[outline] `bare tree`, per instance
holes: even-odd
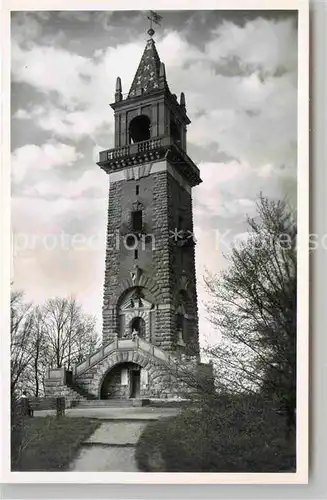
[[[51,366],[58,367],[64,366],[70,370],[73,364],[80,362],[88,355],[97,348],[98,338],[95,329],[95,320],[92,316],[84,314],[81,307],[74,298],[57,298],[48,300],[44,305],[38,306],[24,302],[24,292],[13,291],[11,297],[11,389],[13,394],[23,388],[36,397],[40,396],[43,391],[43,383],[47,367]]]
[[[44,377],[47,364],[48,344],[47,346],[43,316],[43,312],[41,306],[36,306],[33,314],[34,320],[33,334],[31,340],[31,346],[33,354],[30,369],[30,373],[31,383],[35,397],[39,397],[43,389],[42,384]]]
[[[20,291],[14,291],[11,295],[11,316],[10,320],[11,334],[11,392],[13,396],[21,385],[28,371],[29,366],[33,357],[33,350],[31,347],[31,340],[33,335],[34,321],[34,311],[31,303],[24,303],[24,294]]]
[[[297,231],[295,218],[285,201],[269,200],[261,196],[257,204],[257,217],[247,218],[249,229],[247,241],[232,249],[229,268],[218,275],[207,274],[204,280],[212,298],[207,305],[210,320],[220,333],[221,341],[202,349],[203,357],[211,361],[215,377],[215,391],[210,381],[210,371],[200,364],[195,351],[193,358],[178,359],[174,362],[164,363],[163,374],[167,379],[167,384],[174,385],[174,380],[178,380],[180,386],[185,388],[184,395],[193,401],[201,401],[201,406],[206,405],[213,407],[222,395],[251,395],[253,402],[258,402],[259,395],[286,414],[288,429],[293,429],[295,425],[296,399],[296,273],[296,243]]]
[[[73,364],[80,361],[84,358],[96,347],[97,341],[97,336],[95,330],[95,318],[82,312],[81,306],[76,301],[74,297],[68,298],[57,298],[48,300],[42,309],[43,319],[43,324],[48,350],[48,360],[51,365],[59,368],[63,366],[70,370]]]
[[[208,356],[213,360],[217,370],[217,377],[220,388],[234,392],[256,393],[261,392],[277,402],[286,412],[289,426],[295,425],[296,394],[296,262],[296,241],[297,231],[295,218],[284,201],[269,200],[261,196],[257,204],[257,218],[248,218],[249,228],[249,239],[238,248],[233,248],[229,269],[218,276],[207,275],[205,280],[212,299],[208,307],[210,318],[222,335],[222,341],[207,351]]]

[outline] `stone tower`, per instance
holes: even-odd
[[[186,128],[191,123],[186,113],[185,95],[181,93],[179,101],[170,91],[166,78],[165,65],[160,61],[152,36],[146,46],[128,94],[123,94],[121,80],[117,78],[114,103],[110,105],[114,111],[115,129],[115,148],[101,152],[98,164],[109,176],[109,196],[103,310],[103,334],[101,347],[68,372],[65,368],[56,369],[50,368],[45,385],[47,395],[64,395],[68,400],[89,399],[130,399],[134,405],[144,399],[176,397],[184,393],[185,385],[171,369],[186,363],[192,371],[212,380],[212,367],[200,363],[195,265],[195,239],[193,233],[192,188],[201,182],[198,169],[187,154]],[[151,37],[154,30],[148,32]]]
[[[114,111],[115,129],[115,147],[100,153],[99,165],[109,176],[109,197],[103,314],[103,344],[107,343],[117,337],[126,338],[135,333],[140,337],[166,351],[189,353],[198,352],[198,323],[192,207],[192,188],[201,182],[198,169],[187,154],[186,128],[190,121],[186,113],[185,97],[182,92],[179,100],[170,90],[166,79],[165,66],[160,60],[154,41],[151,37],[147,42],[128,95],[123,95],[121,80],[117,77],[115,101],[111,106]]]

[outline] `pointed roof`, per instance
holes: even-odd
[[[159,88],[160,80],[160,76],[164,76],[160,70],[161,62],[153,39],[151,37],[147,42],[140,62],[133,81],[129,92],[128,97],[133,97],[137,95],[141,95],[143,93],[155,90]],[[165,76],[164,78],[166,84]]]

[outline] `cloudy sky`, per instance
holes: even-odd
[[[146,43],[148,26],[143,12],[17,12],[12,14],[12,125],[11,129],[12,175],[13,278],[15,287],[25,290],[27,299],[40,303],[50,297],[75,295],[87,311],[97,316],[99,334],[101,330],[101,318],[108,184],[106,174],[95,164],[99,150],[113,148],[113,113],[108,104],[113,101],[116,77],[121,76],[124,93],[128,91]],[[169,88],[176,94],[185,93],[188,114],[192,122],[188,129],[188,153],[201,170],[202,184],[194,189],[197,272],[200,306],[200,325],[202,337],[213,335],[205,318],[203,303],[206,299],[202,277],[206,268],[215,273],[227,265],[228,245],[246,231],[245,216],[254,214],[254,204],[259,192],[271,197],[287,196],[293,204],[296,198],[297,100],[297,16],[291,12],[239,12],[167,11],[155,37],[160,58],[165,63]]]

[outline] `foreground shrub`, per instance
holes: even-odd
[[[285,431],[285,419],[267,405],[247,398],[219,398],[221,399],[199,408],[189,408],[176,417],[162,419],[147,426],[140,438],[136,450],[136,461],[141,471],[191,472],[278,472],[295,470],[295,435],[287,439]]]

